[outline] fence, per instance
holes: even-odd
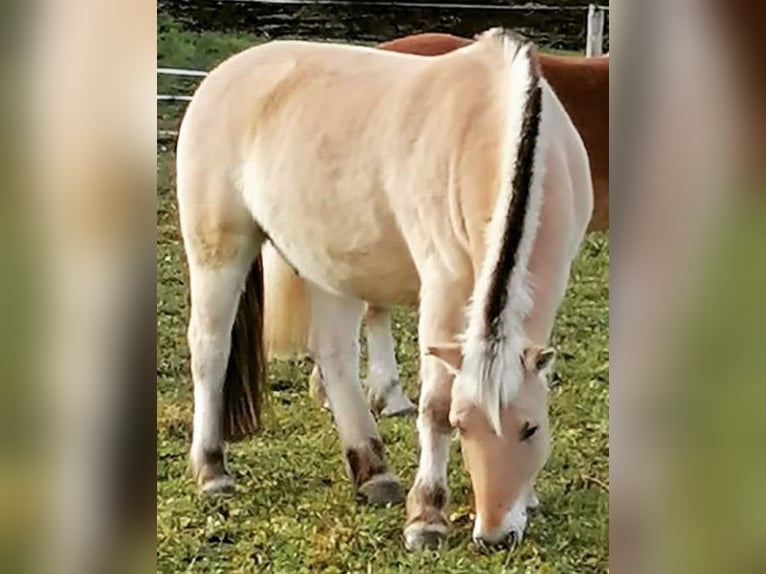
[[[437,9],[488,10],[507,12],[526,10],[547,11],[566,11],[587,12],[586,39],[585,53],[589,58],[603,54],[605,21],[610,7],[592,4],[587,7],[581,6],[523,5],[489,4],[474,4],[398,1],[384,2],[340,0],[217,0],[217,4],[237,4],[241,5],[252,4],[344,6],[351,5],[359,6],[364,5],[382,7],[404,7]],[[174,68],[158,68],[158,75],[189,77],[203,77],[207,75],[206,71]],[[187,102],[191,100],[191,95],[171,95],[161,94],[156,96],[158,102]],[[177,132],[169,130],[160,130],[157,135],[161,139],[175,138]]]
[[[474,2],[470,3],[454,2],[443,2],[395,0],[391,1],[349,0],[216,0],[220,4],[232,3],[237,4],[245,4],[249,3],[258,4],[293,5],[347,6],[351,5],[358,6],[377,7],[384,6],[388,8],[392,7],[440,9],[467,9],[507,11],[528,9],[557,11],[564,10],[582,10],[582,6],[567,6],[540,4],[521,4],[515,5],[500,3],[484,3]],[[608,5],[603,8],[608,9]]]
[[[481,30],[500,25],[519,30],[539,43],[556,49],[579,50],[583,49],[583,21],[589,4],[607,3],[602,0],[478,0],[477,4],[466,0],[361,0],[292,0],[288,2],[277,0],[157,0],[160,11],[183,23],[186,28],[197,30],[212,30],[251,34],[255,31],[267,38],[291,36],[373,44],[427,30],[438,30],[469,38]]]

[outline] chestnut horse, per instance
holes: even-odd
[[[441,56],[425,57],[350,45],[275,40],[228,58],[205,78],[190,102],[177,139],[177,191],[182,234],[190,272],[191,309],[188,336],[195,394],[191,464],[202,491],[216,492],[233,486],[224,460],[223,439],[246,436],[256,428],[265,376],[261,315],[264,294],[262,248],[268,242],[305,279],[310,305],[309,348],[320,372],[354,486],[373,504],[402,500],[403,489],[386,462],[384,447],[359,383],[359,329],[366,301],[385,307],[398,303],[419,304],[422,389],[419,414],[420,463],[407,500],[406,545],[415,549],[442,541],[448,527],[447,467],[452,428],[458,428],[476,500],[475,540],[481,545],[523,536],[528,507],[536,504],[534,483],[547,458],[550,444],[545,377],[555,355],[546,345],[592,212],[593,195],[588,158],[581,138],[557,96],[540,73],[533,45],[497,29],[486,32],[473,44]]]

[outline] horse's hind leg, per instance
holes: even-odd
[[[359,378],[359,331],[364,305],[361,301],[333,295],[313,285],[310,288],[312,318],[309,348],[323,382],[324,390],[331,409],[345,454],[349,476],[361,494],[372,504],[382,504],[401,501],[404,497],[404,492],[396,477],[388,471],[383,445],[363,394]]]
[[[367,334],[369,369],[367,381],[368,393],[368,402],[373,412],[384,417],[402,416],[413,413],[416,409],[414,405],[404,393],[399,380],[398,371],[395,354],[395,344],[392,333],[390,309],[368,305],[365,320]],[[310,392],[312,397],[325,408],[329,408],[319,369],[315,365],[310,377]]]
[[[191,301],[188,341],[191,355],[191,367],[194,389],[193,437],[190,455],[193,474],[202,491],[208,493],[227,491],[233,488],[234,482],[228,473],[224,458],[224,384],[231,348],[231,334],[242,291],[252,264],[260,247],[257,230],[253,229],[242,233],[227,231],[215,231],[211,229],[197,235],[187,234],[185,239],[189,262]]]
[[[315,363],[309,378],[309,389],[310,395],[316,402],[324,408],[329,410],[330,407],[327,398],[324,387],[324,382],[321,375],[319,367]]]
[[[365,317],[368,347],[369,365],[369,372],[367,380],[369,402],[373,411],[383,416],[396,416],[409,414],[415,411],[415,406],[403,392],[399,379],[395,353],[395,344],[392,333],[391,324],[391,314],[389,309],[369,305]]]

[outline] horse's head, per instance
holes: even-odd
[[[528,508],[537,504],[533,488],[534,479],[546,462],[549,452],[550,439],[547,409],[547,375],[551,368],[555,357],[554,349],[531,345],[526,347],[521,358],[524,376],[516,398],[508,404],[500,406],[500,435],[495,432],[484,409],[464,393],[453,391],[449,422],[459,431],[464,462],[471,477],[474,495],[476,518],[473,534],[474,540],[481,546],[521,540],[526,525]],[[468,375],[460,373],[461,361],[460,349],[430,348],[430,354],[438,357],[458,377]]]

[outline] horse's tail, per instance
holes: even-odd
[[[310,308],[306,283],[269,243],[261,249],[264,260],[264,274],[267,293],[264,314],[265,347],[268,357],[272,357],[304,351],[307,347],[310,324]]]
[[[263,261],[261,253],[253,263],[247,277],[244,290],[241,295],[237,313],[232,331],[231,348],[224,384],[224,416],[223,429],[225,439],[231,441],[241,440],[253,435],[261,426],[261,414],[266,386],[266,369],[267,359],[264,350],[263,325],[264,293]]]

